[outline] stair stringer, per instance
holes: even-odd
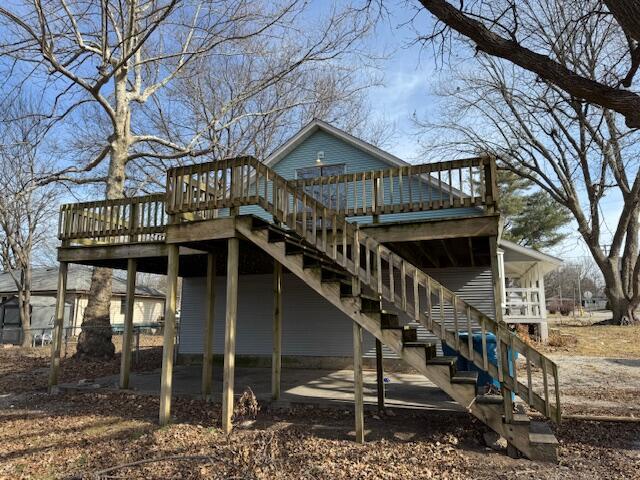
[[[339,284],[335,282],[322,282],[320,272],[314,269],[303,268],[302,254],[286,255],[283,242],[270,243],[266,231],[252,229],[251,217],[238,217],[236,223],[236,228],[239,233],[283,265],[315,291],[399,355],[406,362],[434,383],[460,405],[486,425],[504,438],[527,457],[534,460],[543,457],[529,440],[529,431],[503,423],[503,406],[499,404],[484,404],[476,403],[476,385],[452,383],[449,367],[442,365],[428,365],[424,350],[404,347],[400,332],[393,330],[382,330],[375,314],[365,314],[360,311],[360,300],[356,297],[341,297]]]

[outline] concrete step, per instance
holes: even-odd
[[[558,459],[558,449],[559,443],[553,432],[547,423],[536,421],[530,422],[529,431],[529,440],[531,448],[531,452],[530,457],[535,460],[557,463]]]

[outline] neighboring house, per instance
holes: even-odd
[[[56,268],[34,268],[32,274],[31,327],[35,336],[50,333],[54,320],[58,269]],[[74,265],[69,268],[65,305],[65,335],[75,335],[79,333],[85,309],[87,305],[92,272],[92,268],[80,265]],[[0,331],[2,335],[0,343],[18,343],[21,333],[21,329],[17,304],[17,291],[12,277],[9,272],[1,272],[0,277]],[[134,324],[155,324],[164,315],[164,293],[149,287],[137,286],[133,320]],[[113,292],[111,304],[111,322],[113,327],[120,330],[123,323],[126,306],[126,280],[114,275],[113,280]]]
[[[522,323],[524,314],[513,320],[517,308],[534,308],[526,321],[541,326],[544,320],[526,294],[516,308],[512,295],[526,293],[505,290],[505,276],[529,289],[541,289],[540,274],[557,263],[552,257],[500,240],[501,227],[495,158],[482,157],[413,165],[319,120],[311,122],[267,159],[240,157],[168,169],[165,192],[146,196],[70,204],[61,207],[58,258],[63,265],[81,264],[167,275],[167,304],[164,333],[159,422],[164,426],[170,419],[172,383],[174,354],[183,359],[205,360],[202,378],[202,394],[212,394],[212,355],[224,355],[222,424],[224,432],[232,431],[235,357],[247,357],[251,364],[271,365],[272,397],[279,399],[281,365],[354,367],[356,434],[362,440],[362,356],[376,357],[378,395],[383,398],[382,356],[398,358],[442,389],[456,402],[507,440],[530,459],[556,459],[556,439],[545,424],[534,425],[514,415],[511,392],[546,417],[560,421],[561,411],[557,364],[513,333],[503,321]],[[175,318],[179,277],[183,281],[177,336]],[[484,395],[489,381],[497,382],[503,395]],[[128,363],[124,356],[121,387],[128,388]],[[516,354],[524,370],[511,368]],[[444,343],[454,353],[442,356]],[[544,309],[544,299],[537,297],[538,309]],[[55,379],[56,361],[51,364]]]
[[[534,329],[533,333],[546,343],[548,338],[547,313],[545,294],[544,276],[561,265],[562,260],[536,250],[524,247],[512,242],[503,239],[500,243],[498,258],[501,276],[505,286],[502,293],[502,305],[505,319],[508,323],[529,325]]]

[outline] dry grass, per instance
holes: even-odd
[[[640,325],[631,326],[592,325],[579,327],[575,326],[562,326],[558,327],[559,334],[550,335],[549,344],[544,347],[547,351],[556,352],[566,352],[578,356],[585,356],[619,358],[640,358]]]

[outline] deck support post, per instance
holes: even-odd
[[[273,287],[273,291],[274,297],[273,302],[273,333],[272,372],[272,400],[279,400],[281,393],[281,373],[282,321],[282,281],[283,272],[282,265],[276,260],[274,260]]]
[[[492,235],[489,239],[490,253],[495,311],[495,318],[500,326],[504,326],[503,312],[502,308],[503,290],[503,284],[504,280],[500,273],[500,269],[498,253],[498,237]],[[496,331],[496,341],[499,347],[497,361],[501,363],[501,367],[504,375],[508,376],[510,373],[508,346],[501,341],[500,328]],[[504,414],[505,421],[508,425],[513,422],[513,408],[512,393],[502,382],[501,389],[501,393],[503,398]],[[515,447],[508,440],[507,449],[509,456],[514,456],[516,451]]]
[[[215,282],[216,270],[215,255],[210,252],[207,256],[206,305],[207,312],[204,336],[203,361],[202,372],[202,394],[205,400],[211,396],[212,392],[213,353],[213,340],[214,328],[215,306]]]
[[[58,382],[60,364],[61,348],[64,330],[64,319],[68,264],[67,262],[60,262],[59,267],[57,289],[55,316],[55,321],[52,342],[51,359],[50,372],[48,386],[49,393],[53,392],[57,386]]]
[[[159,424],[163,426],[167,425],[170,420],[171,399],[172,391],[172,381],[175,341],[177,288],[177,284],[179,265],[179,247],[176,245],[168,245],[167,289],[166,297],[162,363],[160,401],[159,420]]]
[[[120,379],[119,385],[121,389],[125,389],[129,388],[129,384],[131,361],[131,355],[133,332],[133,320],[135,300],[136,277],[137,267],[137,262],[135,258],[130,258],[127,262],[126,308],[125,314],[121,356]]]
[[[236,330],[238,282],[239,248],[239,240],[231,237],[228,241],[227,275],[226,294],[225,344],[224,359],[223,393],[222,410],[222,429],[227,435],[231,432],[233,427],[232,420],[234,401],[234,378],[235,356]]]
[[[376,370],[377,392],[377,397],[378,411],[382,414],[385,410],[385,392],[384,377],[383,358],[382,343],[377,337],[375,341],[376,355]]]
[[[355,320],[353,323],[353,337],[354,359],[354,389],[355,411],[355,441],[358,443],[364,443],[364,417],[363,394],[363,382],[362,359],[362,328]]]

